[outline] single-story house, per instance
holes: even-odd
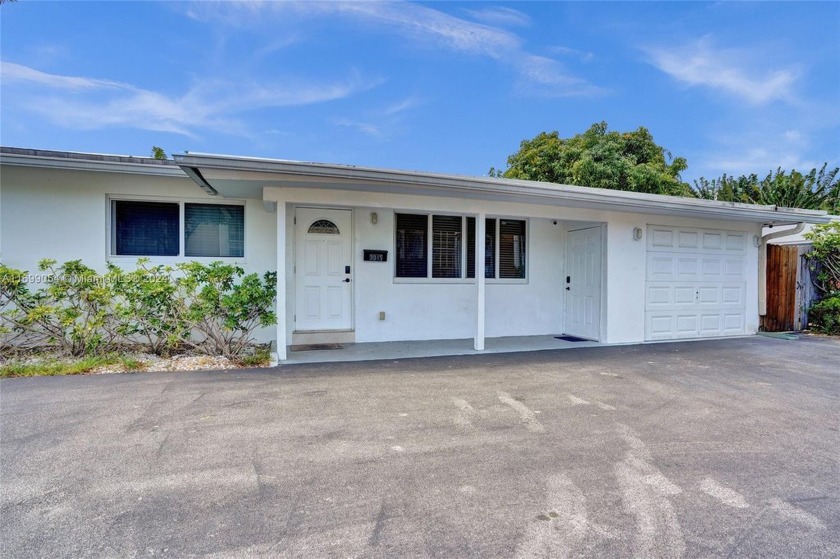
[[[32,270],[40,258],[79,259],[103,269],[107,261],[130,267],[139,255],[161,262],[224,260],[239,263],[248,271],[278,271],[278,327],[267,335],[277,340],[277,358],[284,361],[290,344],[367,342],[472,338],[476,351],[484,348],[485,338],[566,334],[610,344],[756,334],[765,298],[762,267],[763,227],[829,221],[823,212],[643,194],[546,183],[270,159],[187,153],[170,160],[12,148],[0,149],[0,256],[8,266]]]

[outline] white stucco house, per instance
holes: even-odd
[[[285,360],[289,344],[472,339],[475,350],[483,350],[486,338],[565,334],[609,344],[756,334],[764,295],[760,260],[764,227],[829,221],[821,212],[641,194],[535,182],[192,153],[169,160],[11,148],[0,149],[0,257],[8,266],[32,270],[40,258],[77,259],[102,269],[108,261],[129,267],[142,255],[160,263],[195,259],[235,261],[249,271],[278,270],[278,325],[265,335],[277,340],[277,359]]]

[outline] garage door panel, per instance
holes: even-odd
[[[685,333],[692,334],[698,330],[698,315],[695,313],[685,313],[683,314],[677,314],[675,323],[676,325],[675,331],[676,337],[684,337]]]
[[[677,232],[677,246],[681,249],[697,249],[699,245],[699,234],[695,231],[685,231],[681,230]]]
[[[747,235],[744,233],[726,233],[726,248],[728,252],[745,252],[746,246]]]
[[[744,286],[724,286],[720,289],[722,293],[721,302],[724,305],[730,306],[745,307],[745,291]]]
[[[747,234],[743,232],[734,232],[686,228],[677,228],[661,226],[648,226],[648,252],[712,253],[721,254],[745,254],[747,246]]]
[[[724,260],[724,279],[727,281],[743,281],[745,278],[745,263],[743,259],[738,259],[728,258]]]
[[[721,288],[716,285],[712,286],[699,286],[696,292],[696,300],[698,306],[719,306],[721,301]]]
[[[674,259],[668,255],[651,255],[648,257],[647,270],[647,279],[654,281],[666,281],[674,279],[675,273],[674,269],[675,265]]]
[[[682,256],[677,258],[677,268],[676,281],[692,281],[698,279],[700,272],[700,258],[695,256],[691,257],[686,257]]]
[[[661,226],[649,226],[646,283],[646,339],[680,339],[741,334],[745,327],[746,259],[747,233]]]
[[[646,314],[646,329],[650,337],[647,339],[670,339],[674,337],[674,325],[675,317],[670,314],[658,314],[650,312]]]
[[[648,308],[664,307],[669,308],[674,304],[674,290],[672,286],[664,285],[653,285],[648,287],[646,300]]]
[[[745,289],[743,285],[739,284],[689,283],[649,282],[646,289],[646,310],[659,310],[667,308],[677,309],[718,307],[723,308],[743,308],[745,304]]]
[[[674,294],[673,299],[674,306],[687,305],[694,305],[696,296],[696,292],[694,286],[673,286],[671,288]]]
[[[654,226],[649,227],[648,242],[648,249],[662,249],[669,250],[674,247],[674,237],[675,233],[673,230],[661,228]]]
[[[723,315],[723,329],[725,333],[733,333],[738,334],[743,332],[745,325],[745,317],[743,313],[731,313]]]
[[[718,257],[703,257],[701,264],[701,279],[704,281],[718,281],[724,278],[724,263],[722,258]]]
[[[699,327],[700,335],[718,335],[721,331],[722,316],[718,313],[706,314],[699,314]]]
[[[720,250],[723,246],[723,234],[718,232],[704,232],[702,235],[703,240],[702,243],[702,248],[705,250],[716,251]]]

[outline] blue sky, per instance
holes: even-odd
[[[144,155],[156,144],[173,154],[184,150],[478,175],[503,165],[522,140],[548,129],[569,137],[602,120],[618,131],[647,126],[659,144],[689,160],[684,180],[729,173],[767,172],[775,167],[807,169],[840,158],[840,3],[617,3],[435,2],[431,3],[123,2],[19,2],[1,6],[0,142],[7,146]]]

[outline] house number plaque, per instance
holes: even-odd
[[[387,262],[387,250],[374,250],[364,249],[363,252],[364,257],[364,261],[371,262]]]

